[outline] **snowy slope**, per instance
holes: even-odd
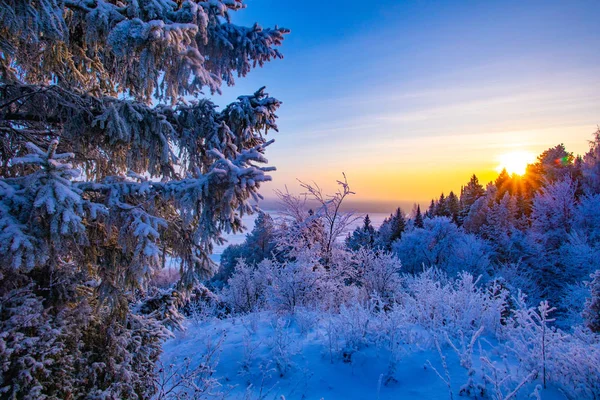
[[[450,395],[446,385],[429,365],[428,361],[445,377],[439,354],[435,348],[421,348],[417,345],[403,345],[397,354],[398,361],[392,375],[389,368],[392,355],[386,350],[375,345],[360,349],[353,354],[351,362],[344,362],[342,352],[335,349],[331,352],[326,332],[327,320],[320,318],[319,323],[313,315],[300,315],[291,319],[278,317],[267,311],[224,320],[213,320],[196,323],[189,320],[186,331],[180,332],[164,346],[163,365],[184,366],[186,357],[191,359],[193,368],[201,362],[203,353],[221,340],[219,361],[214,376],[222,386],[219,391],[227,398],[236,399],[292,399],[449,399]],[[447,362],[454,397],[458,396],[459,389],[467,380],[466,370],[461,367],[457,356],[447,346],[442,348]],[[564,397],[555,389],[542,390],[542,399],[560,399]],[[536,385],[526,384],[517,398],[528,398]]]

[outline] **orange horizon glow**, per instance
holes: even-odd
[[[287,188],[293,193],[301,193],[297,179],[307,182],[317,182],[328,194],[336,190],[335,182],[345,173],[351,188],[356,193],[350,200],[361,202],[413,202],[425,205],[442,193],[448,194],[451,190],[457,195],[474,173],[483,186],[495,180],[504,167],[509,174],[524,172],[523,168],[529,163],[533,163],[542,152],[561,143],[575,155],[584,155],[589,149],[588,141],[597,127],[591,125],[508,131],[448,136],[434,136],[399,138],[391,138],[386,141],[348,141],[339,143],[338,147],[323,149],[314,149],[311,155],[316,162],[306,164],[298,152],[280,159],[274,151],[270,160],[279,169],[272,174],[273,182],[260,191],[266,198],[275,198],[273,190]],[[298,169],[297,164],[304,164]]]

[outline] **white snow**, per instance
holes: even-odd
[[[309,313],[299,313],[293,317],[281,317],[270,312],[261,312],[223,320],[215,319],[197,323],[188,320],[186,331],[178,333],[164,345],[163,365],[183,365],[185,357],[192,358],[192,367],[198,364],[207,348],[207,343],[216,344],[223,338],[215,374],[227,399],[280,399],[282,395],[287,399],[354,399],[358,400],[387,399],[448,399],[450,395],[446,385],[429,365],[428,361],[444,376],[444,372],[437,349],[415,343],[401,345],[392,380],[387,381],[391,356],[389,351],[376,345],[364,347],[353,354],[351,362],[345,363],[339,354],[330,355],[326,329],[328,322],[326,316]],[[459,389],[467,380],[467,371],[460,366],[458,357],[449,346],[442,346],[451,377],[454,396],[458,396]],[[543,400],[564,399],[563,395],[553,387],[541,391]],[[517,398],[528,398],[535,388],[535,384],[527,384]],[[414,337],[426,334],[415,327]],[[480,341],[494,343],[493,339]]]

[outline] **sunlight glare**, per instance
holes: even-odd
[[[514,151],[507,153],[503,154],[498,157],[499,161],[499,164],[496,169],[499,173],[505,168],[510,175],[514,174],[521,175],[525,174],[527,165],[533,163],[536,158],[534,154],[526,151]]]

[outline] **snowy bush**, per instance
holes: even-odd
[[[600,333],[600,270],[597,270],[596,272],[590,275],[591,281],[588,285],[590,293],[590,297],[586,299],[583,315],[587,327],[592,331],[596,333]]]
[[[584,320],[583,314],[586,301],[590,296],[590,289],[586,282],[582,282],[580,283],[567,285],[560,300],[559,306],[557,308],[561,310],[560,317],[556,322],[557,326],[564,330],[570,331],[572,327],[573,327],[583,324]]]
[[[363,294],[363,299],[368,299],[375,296],[388,302],[393,302],[399,295],[401,288],[401,281],[400,277],[401,267],[401,263],[396,257],[391,254],[367,249],[362,249],[355,253],[353,258],[356,265],[356,280]]]
[[[209,319],[217,317],[222,318],[227,315],[230,311],[229,307],[214,293],[202,284],[198,284],[194,288],[188,295],[182,308],[184,314],[194,322],[194,323],[199,324]]]
[[[484,390],[480,384],[476,384],[474,378],[475,378],[476,370],[473,363],[475,346],[479,338],[484,331],[484,327],[482,326],[469,337],[466,337],[460,330],[457,335],[459,340],[457,344],[446,334],[446,341],[455,352],[459,359],[460,365],[463,368],[467,370],[467,382],[460,387],[459,394],[461,395],[474,396],[482,394]]]
[[[337,331],[342,343],[342,356],[344,362],[351,362],[353,353],[368,345],[371,339],[369,335],[373,309],[371,303],[363,304],[357,301],[354,305],[346,306],[342,305],[335,321],[337,325]]]
[[[407,293],[402,299],[402,305],[407,311],[407,317],[411,323],[417,323],[432,332],[446,332],[451,335],[460,331],[466,334],[476,330],[483,325],[487,331],[495,333],[500,329],[505,300],[505,295],[497,293],[488,293],[478,286],[472,275],[465,272],[461,273],[457,278],[447,278],[443,272],[435,269],[428,269],[423,274],[406,278],[406,289]]]
[[[322,292],[320,282],[325,272],[323,268],[320,264],[313,261],[301,260],[278,263],[274,262],[272,265],[272,282],[268,289],[268,301],[272,309],[278,312],[290,313],[294,313],[297,307],[304,307],[313,308],[318,306],[320,301],[319,296]]]
[[[154,400],[184,400],[227,399],[227,391],[214,375],[219,361],[219,357],[225,336],[223,333],[216,341],[209,337],[205,337],[202,350],[196,349],[194,356],[185,357],[180,363],[173,363],[166,365],[159,363],[157,367],[158,371],[155,381],[156,391]]]
[[[553,364],[553,368],[557,373],[551,376],[552,380],[560,386],[563,393],[570,399],[580,399],[584,398],[595,399],[600,398],[600,337],[586,329],[576,328],[573,334],[567,336],[552,349],[553,355],[550,360]]]
[[[332,259],[329,268],[323,270],[319,282],[319,302],[318,306],[320,310],[338,312],[341,305],[348,304],[360,297],[359,293],[362,289],[359,285],[358,270],[356,260],[351,253],[341,249],[335,248],[332,254]]]
[[[343,174],[344,181],[337,180],[338,190],[332,194],[327,194],[315,183],[311,184],[300,182],[302,188],[306,192],[300,197],[286,192],[276,191],[281,206],[282,222],[279,227],[277,237],[277,244],[278,250],[292,260],[299,255],[309,250],[314,255],[327,270],[331,265],[335,250],[338,246],[336,240],[346,233],[348,227],[359,218],[350,212],[343,212],[341,207],[347,197],[354,194],[350,189],[345,174]],[[309,209],[306,205],[308,199],[319,206],[316,210]]]
[[[436,266],[450,275],[454,275],[463,270],[477,275],[489,273],[490,264],[487,247],[483,241],[473,235],[466,233],[456,226],[449,218],[443,217],[425,218],[423,229],[417,228],[403,235],[401,240],[393,244],[393,251],[401,260],[404,272],[413,273],[421,272],[425,268]]]
[[[481,374],[483,378],[484,386],[481,390],[483,395],[496,400],[507,400],[514,399],[523,388],[537,377],[538,371],[534,370],[530,372],[524,377],[520,379],[515,375],[510,366],[504,359],[503,362],[493,361],[486,356],[480,356],[481,368]],[[539,391],[541,386],[537,385],[532,393],[529,397],[540,399]]]
[[[231,307],[234,312],[241,313],[246,313],[259,310],[266,304],[266,293],[271,272],[272,265],[271,261],[265,260],[255,267],[248,266],[244,259],[240,259],[235,268],[234,272],[228,281],[228,286],[223,290],[222,295],[225,302]]]
[[[506,332],[507,337],[510,344],[507,348],[512,351],[519,361],[519,366],[524,369],[525,373],[529,374],[535,371],[535,379],[540,375],[545,389],[550,376],[555,377],[562,372],[553,368],[554,364],[555,347],[564,339],[564,334],[552,326],[554,319],[549,316],[556,309],[549,306],[548,301],[542,301],[538,307],[528,307],[523,294],[519,293],[516,302],[517,308],[513,310],[514,314],[509,322]]]
[[[277,318],[272,324],[273,332],[268,343],[271,352],[270,355],[271,359],[275,364],[279,376],[282,377],[293,367],[292,356],[298,351],[293,337],[291,337],[291,330],[289,329],[290,321],[283,318]]]

